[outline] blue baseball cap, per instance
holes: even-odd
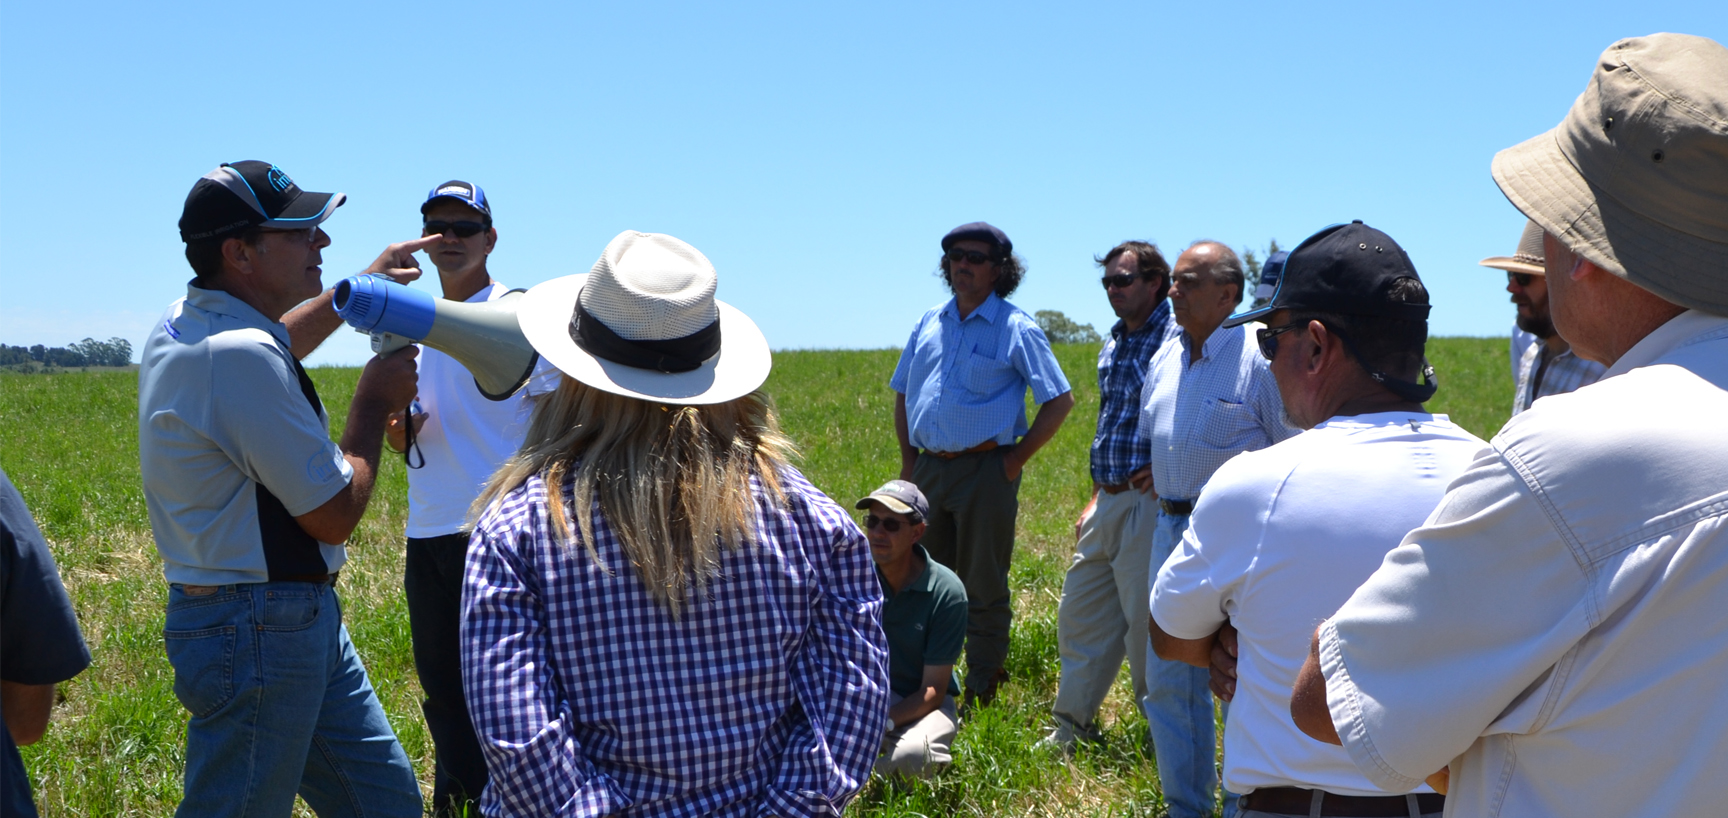
[[[439,199],[454,199],[482,213],[490,221],[492,216],[486,195],[479,186],[460,180],[451,180],[437,186],[431,190],[421,208],[422,215]]]
[[[927,500],[918,487],[910,482],[896,479],[889,481],[866,497],[859,500],[855,505],[856,509],[867,510],[871,502],[879,502],[891,511],[900,514],[916,514],[920,520],[927,520],[929,516],[929,508]]]

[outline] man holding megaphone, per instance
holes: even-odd
[[[412,418],[414,438],[408,475],[410,490],[404,583],[417,673],[424,691],[423,712],[435,747],[434,810],[437,815],[460,814],[465,802],[478,800],[487,780],[487,769],[463,699],[458,638],[462,580],[469,536],[466,514],[486,481],[522,443],[533,396],[557,387],[557,370],[542,364],[526,386],[501,399],[483,393],[474,376],[459,360],[427,343],[418,358],[419,393]],[[483,305],[511,292],[491,277],[486,262],[498,239],[489,202],[481,187],[454,179],[432,189],[421,207],[427,254],[438,271],[445,301]],[[392,415],[387,433],[390,446],[400,452],[409,449],[406,411]]]
[[[371,498],[387,416],[415,394],[415,350],[398,351],[369,361],[356,387],[340,446],[329,439],[328,420],[313,382],[299,362],[339,325],[321,281],[321,250],[332,242],[320,226],[344,201],[345,195],[302,191],[280,168],[262,161],[223,164],[198,180],[187,197],[179,225],[194,278],[152,331],[143,349],[139,378],[139,436],[141,471],[152,529],[170,587],[164,633],[177,698],[189,712],[182,816],[288,815],[298,793],[318,815],[420,816],[423,805],[417,781],[342,624],[334,583],[346,559],[344,545]],[[409,281],[419,275],[412,253],[435,242],[425,238],[390,245],[367,271]]]

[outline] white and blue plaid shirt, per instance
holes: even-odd
[[[1010,446],[1029,430],[1024,406],[1028,387],[1034,403],[1041,405],[1071,390],[1044,334],[1033,317],[993,293],[962,321],[954,298],[930,310],[917,322],[892,376],[889,386],[905,396],[910,443],[918,448],[947,452],[963,451],[988,441]]]
[[[1169,301],[1160,301],[1145,323],[1135,331],[1127,332],[1125,323],[1120,320],[1112,327],[1098,357],[1099,417],[1090,455],[1091,477],[1098,485],[1117,485],[1127,482],[1130,475],[1150,463],[1150,442],[1137,433],[1143,387],[1151,360],[1176,327],[1170,319]]]
[[[1512,414],[1516,415],[1528,408],[1537,399],[1551,395],[1568,393],[1597,381],[1607,369],[1603,364],[1578,357],[1569,349],[1557,354],[1550,354],[1545,342],[1537,338],[1533,343],[1526,346],[1514,371],[1516,388]]]
[[[1300,432],[1288,424],[1276,383],[1253,335],[1256,325],[1250,324],[1231,328],[1219,327],[1204,341],[1199,358],[1191,361],[1191,339],[1185,331],[1179,332],[1179,343],[1165,343],[1154,358],[1144,386],[1139,434],[1149,438],[1155,491],[1164,499],[1192,501],[1198,497],[1204,484],[1221,465],[1241,452],[1263,449]]]
[[[721,553],[718,575],[675,617],[647,592],[608,522],[595,512],[597,564],[580,541],[556,542],[549,526],[547,487],[537,475],[498,500],[482,515],[471,540],[464,583],[461,645],[465,696],[491,775],[480,802],[486,816],[602,816],[624,811],[661,816],[836,816],[869,776],[885,728],[888,703],[887,647],[880,626],[882,596],[866,540],[847,514],[790,467],[783,478],[788,502],[777,508],[757,486],[757,543]]]

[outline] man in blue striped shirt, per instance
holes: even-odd
[[[1135,705],[1144,707],[1148,610],[1146,593],[1153,531],[1159,510],[1151,487],[1149,442],[1137,434],[1141,391],[1151,359],[1173,329],[1167,295],[1170,267],[1154,244],[1130,240],[1118,245],[1097,261],[1104,268],[1103,287],[1118,319],[1098,356],[1099,416],[1091,451],[1092,499],[1075,524],[1077,547],[1063,584],[1058,619],[1061,677],[1052,711],[1055,727],[1045,742],[1071,751],[1077,738],[1097,739],[1098,730],[1093,721],[1126,655]]]
[[[900,478],[920,486],[929,501],[931,513],[923,543],[932,557],[960,575],[968,596],[966,705],[988,705],[1004,678],[1011,616],[1008,582],[1021,473],[1027,462],[1055,434],[1075,402],[1045,335],[1030,315],[1003,300],[1017,288],[1025,269],[1004,232],[982,221],[955,228],[943,238],[940,271],[955,297],[929,310],[916,324],[889,384],[896,392],[895,422],[902,463]],[[1031,426],[1026,422],[1024,403],[1028,388],[1040,408]]]
[[[1176,261],[1169,295],[1175,320],[1182,327],[1178,343],[1165,344],[1155,356],[1147,377],[1139,433],[1150,439],[1153,483],[1161,510],[1154,534],[1150,570],[1154,578],[1186,531],[1193,504],[1214,471],[1240,452],[1262,449],[1298,433],[1286,420],[1277,386],[1248,326],[1219,328],[1240,303],[1245,279],[1240,259],[1228,246],[1205,240],[1190,246]],[[1172,818],[1207,815],[1213,812],[1215,728],[1208,670],[1148,656],[1148,720],[1164,796]]]

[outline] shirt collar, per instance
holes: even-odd
[[[1706,334],[1721,334],[1728,331],[1728,319],[1694,310],[1687,310],[1648,334],[1623,355],[1601,375],[1603,380],[1652,363],[1666,354],[1683,345]]]
[[[1197,359],[1193,354],[1192,339],[1185,330],[1180,330],[1179,334],[1183,348],[1187,352],[1190,363],[1196,360],[1209,360],[1225,352],[1233,342],[1241,338],[1245,329],[1244,327],[1218,327],[1210,334],[1202,345],[1201,354]]]
[[[892,595],[896,596],[910,592],[920,592],[927,593],[933,591],[932,562],[930,557],[924,546],[920,543],[913,546],[913,552],[924,561],[924,568],[903,588]],[[876,569],[879,580],[885,590],[889,589],[889,584],[883,576],[879,565]]]
[[[1137,329],[1130,333],[1126,331],[1126,322],[1120,319],[1111,327],[1110,335],[1119,341],[1126,336],[1142,336],[1156,332],[1162,333],[1162,328],[1169,312],[1169,302],[1165,300],[1160,302],[1150,314],[1147,320]]]
[[[956,321],[969,320],[975,317],[981,318],[987,323],[994,324],[1004,302],[992,291],[980,306],[964,319],[959,318],[957,298],[951,298],[944,307],[943,313],[950,316]]]
[[[279,321],[271,321],[256,309],[242,300],[225,291],[200,288],[188,282],[186,302],[198,309],[231,317],[247,325],[268,331],[286,347],[293,348],[285,325]]]

